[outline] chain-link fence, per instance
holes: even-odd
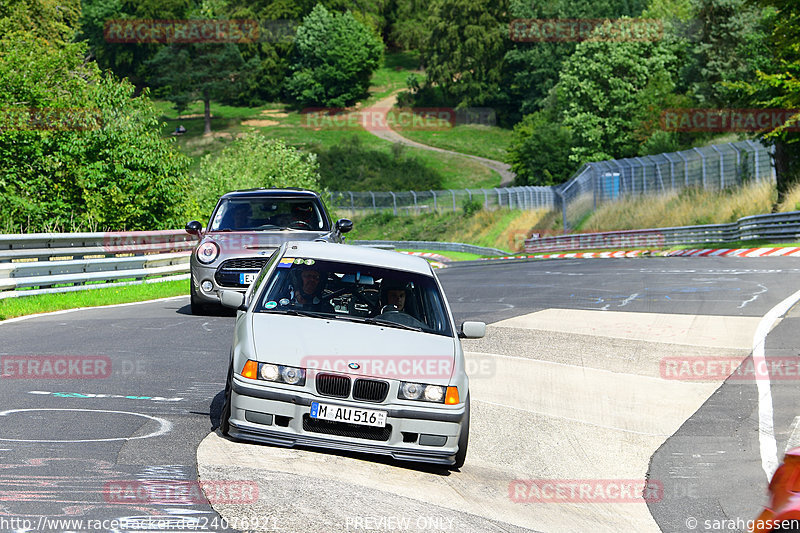
[[[576,226],[601,203],[612,202],[631,195],[660,194],[689,187],[700,187],[706,189],[722,189],[751,181],[776,180],[770,150],[762,144],[749,140],[677,152],[585,164],[568,182],[556,187],[518,187],[479,189],[453,189],[436,191],[372,192],[332,192],[332,201],[337,210],[352,213],[390,210],[396,215],[448,210],[457,211],[470,202],[480,202],[485,209],[507,208],[561,210],[565,231]]]
[[[484,189],[459,189],[419,191],[389,192],[332,192],[332,201],[337,211],[345,211],[355,212],[391,210],[395,214],[418,214],[423,212],[442,211],[446,210],[455,211],[463,208],[467,203],[478,202],[486,209],[506,208],[515,209],[543,209],[552,210],[558,207],[555,193],[552,187],[532,187],[528,186]]]
[[[680,152],[664,153],[656,155],[589,163],[584,165],[571,180],[560,186],[557,191],[565,228],[575,227],[584,217],[602,203],[615,201],[623,197],[634,195],[659,194],[690,187],[717,190],[743,184],[749,181],[775,180],[770,150],[762,144],[750,140],[720,145],[714,145]]]

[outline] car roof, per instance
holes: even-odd
[[[362,246],[321,242],[303,241],[291,241],[286,244],[285,257],[297,257],[360,264],[407,271],[428,275],[432,274],[431,268],[428,262],[423,258],[386,250],[383,250]]]
[[[229,192],[221,196],[225,199],[232,198],[265,197],[269,197],[273,196],[278,197],[296,197],[319,198],[318,194],[314,191],[306,189],[292,188],[259,188]]]

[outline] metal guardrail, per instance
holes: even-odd
[[[494,256],[501,255],[509,255],[509,252],[501,250],[496,248],[484,247],[462,243],[450,242],[424,241],[396,241],[374,240],[357,240],[348,242],[348,244],[381,247],[390,247],[417,250],[448,251],[452,251]]]
[[[692,226],[576,234],[525,240],[525,252],[536,252],[627,247],[660,247],[669,246],[720,243],[754,240],[765,240],[775,242],[800,241],[800,210],[795,212],[748,216],[730,224]]]
[[[144,232],[117,232],[42,234],[0,234],[0,299],[10,297],[75,290],[106,287],[105,282],[128,279],[133,279],[137,283],[183,279],[189,271],[189,257],[197,239],[182,230]]]

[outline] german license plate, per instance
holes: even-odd
[[[240,281],[239,283],[244,285],[244,284],[248,285],[252,283],[254,281],[258,274],[256,273],[240,273]]]
[[[385,427],[387,412],[325,404],[316,402],[312,402],[311,406],[310,417],[312,418],[376,427]]]

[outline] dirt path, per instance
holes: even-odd
[[[482,157],[451,151],[419,143],[402,136],[395,131],[387,127],[375,128],[371,128],[367,126],[365,129],[372,134],[387,141],[417,148],[459,156],[472,159],[484,166],[500,174],[501,180],[500,187],[506,187],[512,184],[515,175],[510,169],[510,165],[502,162]],[[395,93],[362,110],[365,111],[371,109],[384,111],[393,107],[397,101],[396,93]]]

